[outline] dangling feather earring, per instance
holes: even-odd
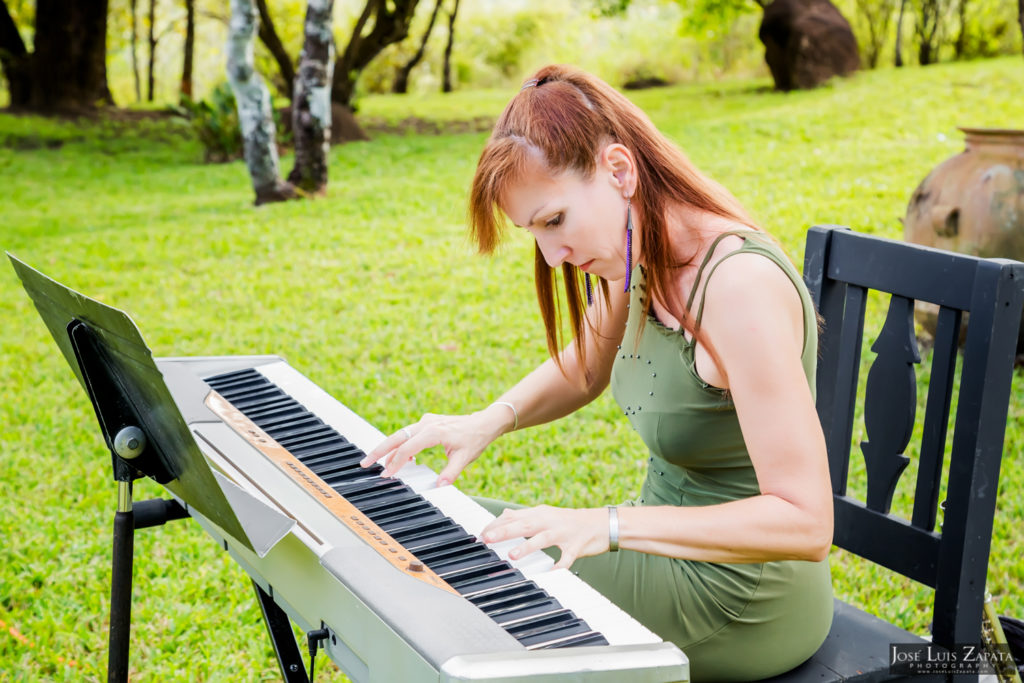
[[[631,205],[631,199],[627,196],[627,210],[626,233],[626,275],[624,293],[628,293],[630,288],[632,265],[631,245],[632,241],[632,234]]]
[[[585,284],[587,304],[589,308],[593,303],[592,285],[588,273],[585,273]]]

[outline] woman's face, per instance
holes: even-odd
[[[608,159],[607,149],[599,157],[595,175],[588,180],[572,170],[554,176],[539,162],[532,163],[521,181],[506,191],[502,208],[516,226],[525,228],[533,235],[548,265],[553,268],[568,262],[587,272],[611,281],[623,279],[626,274],[625,251],[626,195],[625,189],[629,174],[616,167],[614,158]]]

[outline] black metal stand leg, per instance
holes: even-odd
[[[287,615],[257,583],[252,581],[276,656],[283,675],[283,680],[287,683],[309,683],[309,679],[302,660],[300,651],[298,646]]]
[[[131,482],[118,481],[118,507],[114,522],[109,642],[108,683],[119,683],[128,681],[132,588],[134,526],[134,513],[132,509],[132,499]]]

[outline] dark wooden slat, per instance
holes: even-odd
[[[942,307],[938,314],[922,437],[912,519],[914,526],[930,531],[935,529],[941,473],[943,464],[957,353],[957,341],[959,337],[962,313],[958,310]]]
[[[969,311],[974,284],[974,273],[981,259],[878,237],[838,231],[833,234],[827,276],[850,283],[911,298]]]
[[[940,535],[935,532],[924,532],[898,517],[868,509],[860,501],[844,496],[834,496],[835,533],[834,544],[930,587],[935,588],[939,558]]]
[[[938,582],[944,587],[936,595],[933,628],[936,642],[944,645],[970,641],[980,620],[991,538],[1016,343],[1021,307],[1024,303],[1024,264],[990,261],[980,264],[965,347],[951,457]]]

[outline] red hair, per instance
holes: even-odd
[[[637,186],[631,201],[642,233],[639,258],[644,264],[649,285],[644,305],[649,309],[652,295],[666,304],[691,334],[698,334],[684,310],[686,305],[671,285],[673,272],[693,259],[679,262],[672,257],[666,213],[671,207],[687,207],[719,216],[757,229],[742,206],[726,189],[700,172],[677,146],[670,142],[638,107],[601,79],[569,66],[553,65],[540,68],[506,106],[480,156],[471,189],[469,212],[470,231],[481,253],[493,252],[507,224],[500,205],[507,189],[522,180],[530,164],[541,160],[553,176],[570,170],[589,180],[596,173],[598,155],[606,144],[620,143],[632,152],[636,163]],[[550,354],[558,364],[561,339],[560,307],[554,271],[535,248],[535,283]],[[586,306],[579,269],[567,263],[562,265],[570,323],[581,368],[585,366],[583,332]],[[608,283],[600,281],[601,291],[608,302]]]

